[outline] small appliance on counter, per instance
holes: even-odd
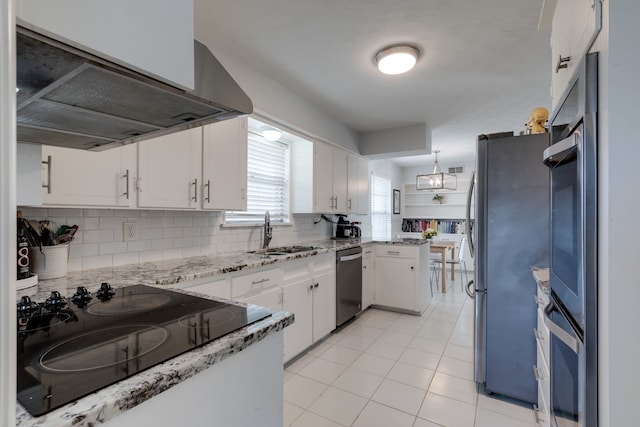
[[[361,231],[359,226],[360,222],[351,222],[346,219],[347,215],[342,214],[338,214],[338,220],[336,224],[334,239],[350,239],[357,238],[361,237]]]

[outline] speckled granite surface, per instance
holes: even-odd
[[[38,426],[47,427],[78,426],[92,426],[100,424],[148,399],[261,340],[266,336],[293,323],[293,315],[285,312],[273,312],[272,316],[187,353],[176,357],[42,416],[34,418],[18,403],[17,408],[16,427]],[[106,281],[116,288],[137,284],[161,286],[269,265],[371,243],[370,241],[354,240],[327,240],[316,242],[309,242],[304,245],[314,246],[313,250],[284,255],[236,254],[214,255],[132,265],[70,273],[63,278],[40,281],[37,286],[18,291],[17,297],[30,296],[34,301],[43,302],[54,289],[69,298],[79,286],[85,286],[92,292],[99,288],[100,283]]]

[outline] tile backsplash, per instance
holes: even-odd
[[[36,220],[49,219],[59,226],[77,224],[79,228],[74,240],[70,245],[68,271],[76,271],[130,264],[203,255],[246,251],[258,249],[262,246],[262,226],[223,227],[224,212],[144,210],[129,210],[62,208],[38,208],[20,207],[23,217]],[[273,231],[272,247],[330,238],[332,234],[332,225],[324,220],[316,224],[321,215],[311,214],[293,215],[291,225],[279,225],[272,223]],[[124,223],[137,223],[137,240],[124,242]]]

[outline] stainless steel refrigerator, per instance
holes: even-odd
[[[533,367],[536,363],[536,343],[533,331],[537,324],[535,296],[537,286],[531,272],[531,266],[549,266],[549,170],[543,163],[543,152],[549,143],[548,134],[515,136],[511,133],[478,136],[475,180],[475,217],[471,242],[475,268],[474,282],[471,286],[475,288],[475,381],[485,386],[485,391],[532,403],[537,401],[537,387]],[[471,185],[469,196],[471,202],[474,189]]]

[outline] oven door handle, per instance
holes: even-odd
[[[543,163],[550,168],[553,168],[568,162],[576,158],[577,153],[582,137],[582,133],[580,129],[576,129],[570,136],[552,145],[543,151]]]
[[[551,318],[551,314],[555,311],[562,314],[554,302],[551,300],[544,310],[544,323],[553,335],[554,335],[570,348],[574,353],[579,354],[579,341],[578,337],[569,333],[555,323]]]

